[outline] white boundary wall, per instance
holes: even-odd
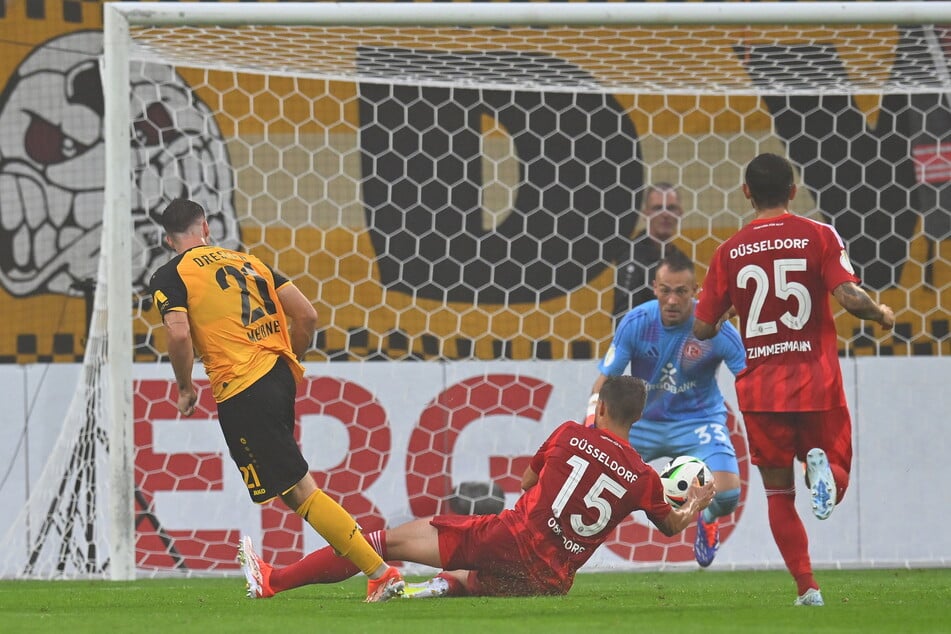
[[[943,494],[950,444],[946,426],[951,408],[951,360],[937,357],[887,358],[843,359],[845,383],[853,414],[855,456],[852,485],[844,502],[827,522],[813,519],[802,485],[797,500],[809,533],[812,556],[816,567],[951,566],[951,533],[943,529],[951,519]],[[306,365],[309,377],[333,377],[363,386],[385,410],[392,440],[383,474],[364,492],[391,525],[411,519],[405,474],[407,449],[422,412],[441,391],[463,380],[487,374],[508,374],[537,379],[552,387],[540,421],[521,419],[510,415],[482,417],[460,432],[453,454],[452,481],[488,480],[488,455],[528,455],[564,419],[581,417],[590,385],[596,375],[596,362],[554,362],[354,363]],[[21,506],[52,448],[68,403],[62,396],[62,386],[74,384],[79,365],[0,366],[0,396],[5,404],[2,422],[7,442],[0,446],[0,498],[12,512]],[[243,483],[228,456],[215,420],[152,420],[156,450],[165,453],[218,452],[224,462],[224,489],[210,492],[157,492],[155,509],[167,529],[230,529],[250,533],[258,542],[261,537],[261,511],[248,500]],[[782,568],[783,564],[768,530],[765,499],[758,473],[752,468],[743,511],[732,533],[725,540],[713,568]],[[347,431],[341,421],[322,415],[301,416],[301,444],[313,471],[338,465],[350,451]],[[592,558],[588,569],[658,568],[663,562],[626,562],[603,548]],[[170,365],[135,365],[135,379],[173,380]],[[720,383],[735,411],[732,376],[725,374]],[[324,545],[318,536],[305,530],[305,550]],[[0,517],[0,534],[4,534],[15,512]]]

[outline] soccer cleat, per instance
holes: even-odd
[[[795,600],[794,606],[824,606],[824,602],[820,590],[815,588],[810,588]]]
[[[827,519],[831,514],[836,504],[836,485],[825,452],[819,448],[813,448],[807,453],[806,462],[806,479],[810,488],[813,513],[820,520]]]
[[[237,559],[246,577],[247,597],[252,598],[269,598],[275,594],[269,584],[272,566],[264,562],[254,551],[250,537],[244,535],[239,542]]]
[[[698,564],[702,567],[708,567],[713,561],[716,555],[719,544],[719,520],[717,519],[710,523],[706,523],[703,518],[703,512],[700,512],[697,522],[697,529],[694,547],[695,558]]]
[[[424,582],[418,583],[406,584],[402,598],[409,599],[437,598],[447,596],[449,589],[449,585],[447,581],[440,577],[435,577]]]
[[[367,594],[366,603],[383,602],[402,595],[406,584],[398,570],[392,566],[387,568],[383,575],[377,579],[368,579]]]

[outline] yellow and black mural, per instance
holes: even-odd
[[[677,183],[687,210],[676,243],[703,267],[717,244],[742,224],[748,207],[739,190],[743,164],[758,150],[787,154],[798,168],[803,191],[794,210],[832,223],[844,238],[863,281],[896,309],[899,325],[886,339],[845,315],[838,319],[842,354],[950,354],[951,258],[951,110],[945,92],[875,95],[803,94],[780,62],[792,55],[812,60],[818,81],[847,78],[855,61],[829,41],[767,43],[751,36],[737,43],[731,71],[743,75],[752,87],[748,95],[637,94],[405,85],[273,75],[136,62],[131,67],[134,249],[129,317],[135,316],[136,359],[161,359],[162,331],[142,292],[151,272],[169,257],[153,219],[173,197],[189,196],[207,207],[217,243],[250,250],[293,279],[318,307],[321,323],[312,359],[585,359],[601,356],[611,339],[615,246],[643,226],[637,210],[644,184],[659,180]],[[103,201],[102,87],[99,72],[102,7],[100,1],[29,0],[0,3],[0,303],[9,325],[0,336],[0,363],[80,360],[96,276]],[[598,79],[579,56],[519,52],[516,47],[472,54],[428,42],[418,48],[355,45],[356,66],[382,66],[394,74],[455,73],[477,59],[485,74],[551,72],[583,86]],[[935,64],[930,52],[898,44],[924,39],[911,27],[892,29],[893,49],[879,54],[895,67]],[[775,87],[788,80],[789,95]]]
[[[4,361],[74,360],[81,357],[87,315],[97,274],[104,197],[103,96],[99,65],[102,50],[101,5],[89,2],[8,2],[0,26],[5,49],[16,54],[4,55],[6,83],[0,97],[0,292],[5,311],[18,327],[5,333],[0,355]],[[136,290],[144,287],[151,272],[167,259],[153,216],[175,197],[189,196],[208,207],[216,240],[236,248],[240,242],[232,201],[233,175],[224,143],[211,112],[169,66],[139,63],[132,70],[132,98],[141,114],[133,124],[135,165],[129,166],[135,185],[133,278]]]

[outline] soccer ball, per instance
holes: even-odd
[[[505,503],[504,492],[500,485],[495,482],[461,482],[453,491],[449,499],[449,507],[453,513],[461,515],[492,515],[500,513],[504,508]]]
[[[685,455],[676,458],[669,462],[660,472],[660,476],[664,489],[665,498],[671,506],[678,508],[686,502],[687,492],[695,477],[701,485],[713,479],[712,473],[702,460]]]

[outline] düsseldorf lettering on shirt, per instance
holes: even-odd
[[[733,259],[762,252],[773,250],[806,249],[809,243],[809,238],[776,238],[747,243],[742,243],[730,249],[729,254],[730,258]]]
[[[606,453],[596,447],[585,439],[576,437],[572,437],[569,444],[590,456],[595,460],[605,465],[609,470],[614,472],[624,480],[630,483],[637,480],[637,475],[613,459]]]

